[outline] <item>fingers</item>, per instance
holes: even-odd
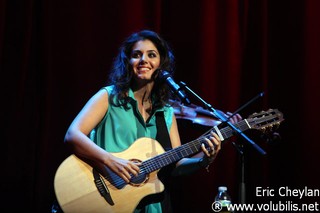
[[[115,160],[111,169],[127,183],[129,183],[132,176],[132,175],[136,176],[138,175],[140,170],[139,166],[142,164],[138,162],[134,162],[127,160],[118,158],[118,159]]]
[[[201,147],[201,148],[204,153],[207,157],[210,157],[210,154],[208,150],[206,149],[204,144],[202,142]],[[209,142],[210,142],[210,141],[209,140]]]
[[[121,167],[119,168],[118,169],[118,170],[117,174],[127,183],[129,183],[131,178],[130,174],[128,172],[125,167]]]
[[[208,151],[208,148],[207,150],[204,144],[201,145],[202,150],[208,158],[209,157],[213,157],[221,148],[221,141],[219,137],[216,133],[212,132],[211,133],[212,136],[208,139],[209,138],[205,138],[206,141],[209,147],[210,147]]]
[[[129,162],[125,165],[120,167],[118,171],[124,176],[128,183],[131,178],[131,174],[134,174],[132,175],[137,176],[139,173],[139,167],[138,167],[134,164],[132,162],[128,161]]]
[[[231,116],[229,119],[232,124],[234,124],[242,120],[242,118],[240,114],[236,114],[234,115],[232,117],[232,112],[231,114],[231,112],[227,112],[226,114],[227,116]]]
[[[211,133],[213,137],[213,141],[215,145],[217,151],[218,148],[220,151],[221,145],[221,140],[219,136],[214,132],[212,131]]]

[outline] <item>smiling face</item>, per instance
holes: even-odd
[[[132,51],[130,57],[130,63],[132,67],[134,74],[136,80],[139,81],[143,80],[144,81],[150,81],[152,78],[153,73],[159,68],[160,62],[160,55],[157,49],[153,43],[149,40],[142,40],[137,42],[136,42],[132,48]]]

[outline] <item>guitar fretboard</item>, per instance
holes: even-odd
[[[206,138],[210,137],[210,133],[185,144],[165,152],[165,153],[159,155],[149,159],[143,162],[142,165],[146,173],[150,173],[161,168],[170,164],[176,162],[185,157],[187,157],[200,151],[202,142],[206,144]],[[234,132],[231,127],[227,126],[219,130],[224,140],[229,138],[234,135]],[[250,128],[250,127],[248,123],[245,119],[234,125],[234,126],[238,128],[239,130],[244,131]],[[212,127],[211,131],[217,133],[216,129]]]

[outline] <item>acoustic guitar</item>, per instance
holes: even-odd
[[[122,152],[112,154],[120,158],[141,162],[140,172],[137,176],[133,176],[128,184],[121,178],[106,167],[98,171],[87,163],[74,155],[71,155],[61,163],[56,172],[54,180],[54,187],[56,196],[59,204],[64,212],[74,212],[78,213],[83,212],[89,212],[126,213],[133,212],[139,203],[143,198],[163,192],[164,188],[163,184],[158,178],[157,174],[160,169],[185,157],[187,157],[200,151],[202,143],[206,143],[205,138],[211,134],[208,134],[165,152],[160,143],[153,139],[144,137],[137,140],[127,149]],[[272,109],[253,114],[246,119],[244,119],[234,125],[242,131],[250,129],[255,129],[264,131],[272,129],[278,126],[284,120],[282,113],[277,110]],[[234,135],[233,131],[229,126],[219,127],[220,125],[213,127],[211,130],[217,133],[223,141]]]

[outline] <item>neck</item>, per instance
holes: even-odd
[[[142,86],[140,86],[136,85],[132,87],[134,94],[135,98],[139,101],[144,102],[150,101],[151,99],[151,93],[153,85],[154,84],[146,84]]]

